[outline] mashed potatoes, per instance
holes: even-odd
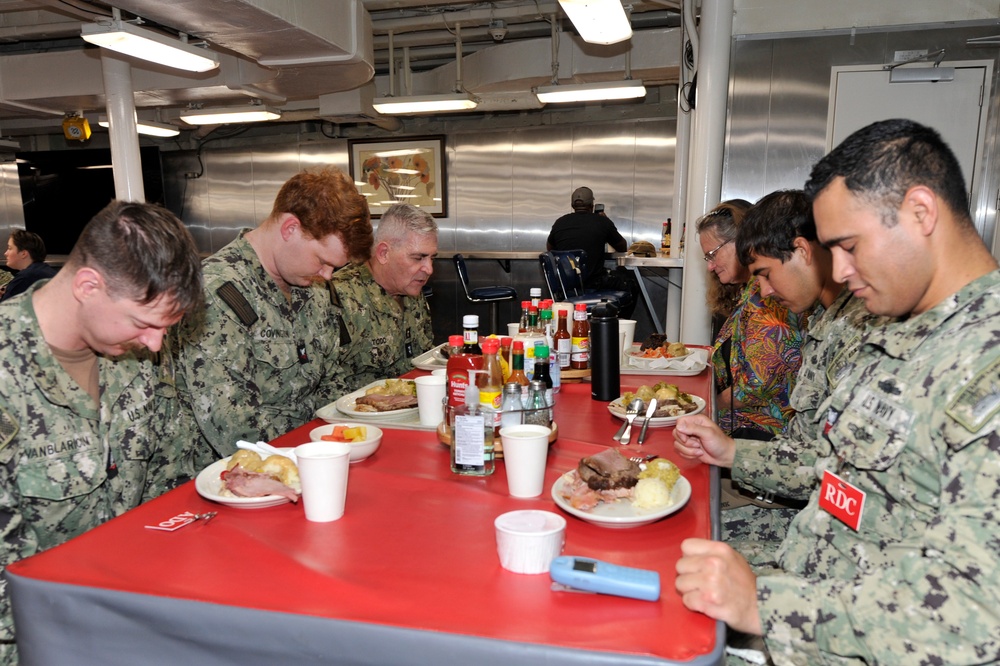
[[[632,507],[639,509],[650,509],[661,508],[670,505],[672,502],[670,491],[662,480],[657,478],[640,478],[637,484],[634,488],[634,493],[632,501]]]
[[[639,473],[639,481],[635,487],[632,502],[633,507],[639,509],[653,509],[666,507],[673,503],[671,493],[674,485],[680,476],[679,470],[671,461],[661,458],[655,458],[647,463],[645,469]]]

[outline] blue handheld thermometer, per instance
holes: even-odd
[[[658,601],[660,594],[660,578],[658,572],[620,566],[593,559],[569,556],[560,556],[553,560],[550,566],[550,574],[553,581],[577,589],[650,601]]]

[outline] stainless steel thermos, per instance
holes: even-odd
[[[592,311],[590,321],[591,346],[590,351],[592,400],[611,401],[620,397],[620,365],[618,311],[617,306],[603,299],[599,304],[595,305]]]

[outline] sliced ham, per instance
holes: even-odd
[[[240,497],[262,497],[272,495],[277,495],[285,497],[293,502],[298,502],[299,494],[284,484],[265,474],[246,471],[240,465],[236,465],[226,473],[223,479],[224,486],[234,495]]]
[[[357,411],[369,411],[364,408],[369,408],[373,411],[383,412],[415,407],[417,406],[417,400],[415,396],[392,395],[371,394],[356,398],[355,402]]]

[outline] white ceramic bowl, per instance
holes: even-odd
[[[366,439],[359,442],[345,442],[351,447],[350,458],[351,463],[362,461],[371,456],[380,446],[383,435],[382,429],[367,423],[332,423],[314,428],[310,433],[310,441],[321,441],[322,435],[329,435],[333,433],[335,426],[364,427],[367,435]]]

